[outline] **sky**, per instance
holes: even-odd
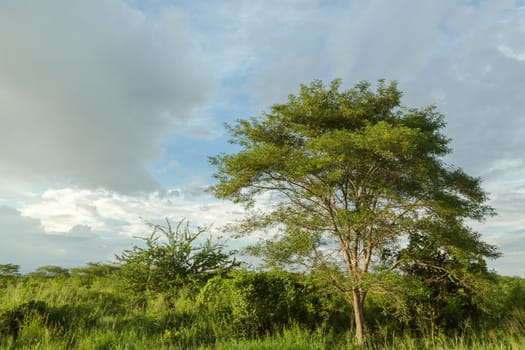
[[[243,216],[242,208],[226,201],[219,201],[205,191],[214,181],[207,157],[235,151],[223,124],[262,114],[269,106],[286,101],[288,95],[316,78],[329,82],[340,77],[346,89],[361,81],[396,80],[403,95],[402,105],[421,108],[434,103],[447,120],[444,133],[451,138],[452,153],[445,161],[481,179],[498,216],[471,225],[484,240],[499,247],[504,257],[488,263],[499,274],[525,276],[525,1],[497,0],[395,0],[227,0],[223,1],[167,0],[97,0],[13,1],[0,1],[0,263],[15,263],[25,272],[46,264],[73,267],[96,261],[107,262],[151,232],[145,223],[187,219],[192,225],[209,226],[211,234],[218,234],[222,226]],[[242,243],[230,240],[232,247]]]

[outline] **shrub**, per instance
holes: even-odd
[[[144,239],[146,247],[135,246],[131,249],[126,250],[117,258],[121,264],[121,275],[126,288],[136,293],[142,293],[146,291],[160,292],[169,290],[175,287],[180,287],[191,281],[203,282],[217,273],[227,271],[238,264],[232,256],[234,252],[223,252],[223,245],[212,241],[211,237],[207,238],[204,242],[198,243],[198,239],[208,228],[199,228],[194,232],[190,231],[189,224],[182,219],[174,229],[167,219],[166,226],[149,224],[154,230],[149,237]]]
[[[235,271],[224,277],[218,276],[210,280],[202,289],[197,299],[199,304],[218,327],[218,331],[231,335],[254,336],[277,332],[293,324],[298,324],[313,329],[319,327],[333,326],[339,329],[347,330],[349,325],[345,300],[334,299],[334,294],[326,294],[326,286],[320,286],[314,278],[295,273],[291,273],[278,270],[273,270],[268,272]]]

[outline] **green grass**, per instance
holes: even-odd
[[[156,335],[149,335],[131,330],[116,331],[99,329],[89,330],[77,330],[63,338],[53,337],[45,328],[40,326],[38,320],[32,320],[22,332],[15,347],[10,341],[0,343],[0,349],[44,349],[55,350],[66,349],[97,350],[122,349],[145,350],[158,349],[233,350],[269,350],[273,349],[288,350],[327,350],[352,349],[359,350],[363,349],[377,350],[381,349],[388,350],[465,350],[469,349],[484,350],[519,350],[525,348],[525,338],[519,338],[511,336],[502,337],[494,342],[474,339],[467,341],[460,338],[450,338],[440,337],[432,339],[395,338],[390,344],[382,344],[370,345],[360,348],[352,344],[350,340],[345,337],[334,339],[317,332],[308,332],[295,327],[284,331],[280,334],[253,339],[239,340],[240,339],[223,340],[207,345],[199,345],[199,339],[185,339],[181,342],[176,338],[182,336],[168,332]]]
[[[503,326],[478,333],[473,330],[460,336],[450,337],[442,335],[426,338],[418,338],[405,335],[390,335],[385,329],[369,336],[370,343],[363,347],[354,346],[350,333],[338,333],[324,329],[310,330],[296,323],[279,331],[258,336],[232,333],[231,329],[203,312],[195,299],[195,294],[191,289],[180,291],[176,296],[165,294],[146,294],[133,296],[126,293],[112,278],[100,278],[88,283],[73,278],[41,280],[23,280],[0,289],[0,314],[26,304],[31,301],[41,301],[45,303],[46,313],[29,312],[24,315],[16,342],[8,335],[0,336],[0,349],[18,349],[67,350],[74,349],[97,350],[123,349],[136,350],[190,349],[201,350],[240,350],[261,349],[304,350],[308,349],[325,350],[353,349],[358,350],[468,350],[525,350],[525,315],[521,311],[507,317],[507,321]]]

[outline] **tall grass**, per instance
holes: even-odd
[[[337,333],[326,329],[310,329],[298,324],[292,324],[276,331],[255,335],[236,335],[217,318],[205,313],[196,301],[194,288],[183,289],[173,293],[154,293],[135,296],[125,293],[112,278],[98,278],[88,282],[73,278],[51,279],[21,279],[0,289],[0,314],[7,315],[9,311],[18,318],[19,328],[16,339],[8,332],[0,336],[0,349],[44,349],[57,350],[84,349],[88,350],[121,349],[145,350],[160,349],[230,350],[269,349],[303,349],[336,350],[340,349],[373,350],[443,350],[447,349],[512,350],[525,349],[525,312],[518,310],[507,316],[506,322],[500,327],[478,333],[473,327],[470,331],[467,324],[461,334],[451,337],[438,334],[427,338],[414,338],[409,335],[395,334],[379,330],[369,336],[369,343],[363,347],[355,347],[350,333]]]
[[[149,350],[154,349],[190,349],[203,350],[207,349],[228,350],[272,349],[293,350],[337,350],[342,349],[369,350],[449,350],[465,350],[469,349],[484,350],[518,350],[525,349],[525,339],[514,336],[505,336],[492,341],[485,339],[468,339],[439,337],[431,339],[417,339],[405,337],[393,338],[390,343],[382,344],[370,344],[360,348],[354,345],[349,337],[345,336],[335,337],[294,327],[274,335],[269,335],[253,339],[223,339],[210,344],[203,344],[198,335],[190,330],[183,334],[165,330],[164,333],[150,334],[132,329],[123,329],[119,330],[96,328],[89,329],[85,328],[75,329],[62,336],[54,335],[44,327],[41,320],[36,318],[27,320],[16,343],[9,339],[0,342],[0,349],[47,349],[51,350],[70,349],[100,350],[119,349]]]

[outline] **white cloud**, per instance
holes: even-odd
[[[205,102],[213,84],[207,71],[195,53],[183,16],[172,8],[153,21],[119,1],[80,1],[58,0],[52,4],[40,2],[1,2],[0,7],[0,168],[3,183],[16,179],[32,184],[51,185],[71,184],[89,188],[102,187],[126,192],[157,189],[161,187],[145,168],[145,164],[159,156],[161,141],[172,132],[176,125],[191,118],[192,109]]]
[[[215,200],[204,192],[204,188],[198,181],[183,189],[132,196],[105,190],[76,190],[68,188],[46,191],[33,203],[20,209],[22,215],[40,220],[44,229],[49,232],[66,232],[78,225],[83,225],[99,232],[106,232],[110,235],[135,236],[143,236],[150,233],[144,222],[162,222],[165,217],[176,222],[182,219],[188,219],[192,225],[212,226],[219,228],[238,217],[241,213],[241,208],[230,203]]]
[[[166,217],[174,224],[185,218],[193,226],[209,227],[209,234],[222,237],[221,227],[242,216],[242,209],[230,203],[214,200],[205,193],[203,187],[197,182],[187,188],[132,196],[106,190],[76,190],[68,188],[46,191],[41,195],[33,198],[32,203],[19,209],[0,205],[0,251],[1,263],[13,263],[21,265],[25,273],[41,265],[58,265],[66,267],[74,267],[83,265],[91,261],[113,261],[115,256],[135,244],[141,244],[134,237],[145,237],[151,235],[151,229],[146,223],[165,224]],[[235,247],[241,243],[230,241]]]
[[[105,262],[113,260],[115,252],[129,245],[130,241],[105,241],[100,237],[100,233],[93,232],[89,227],[78,225],[73,227],[67,232],[46,232],[38,219],[30,218],[21,216],[18,210],[8,207],[0,207],[0,238],[2,242],[0,250],[1,263],[12,263],[20,265],[23,272],[32,271],[36,266],[51,265],[58,265],[66,267],[80,266],[91,261],[98,261]]]

